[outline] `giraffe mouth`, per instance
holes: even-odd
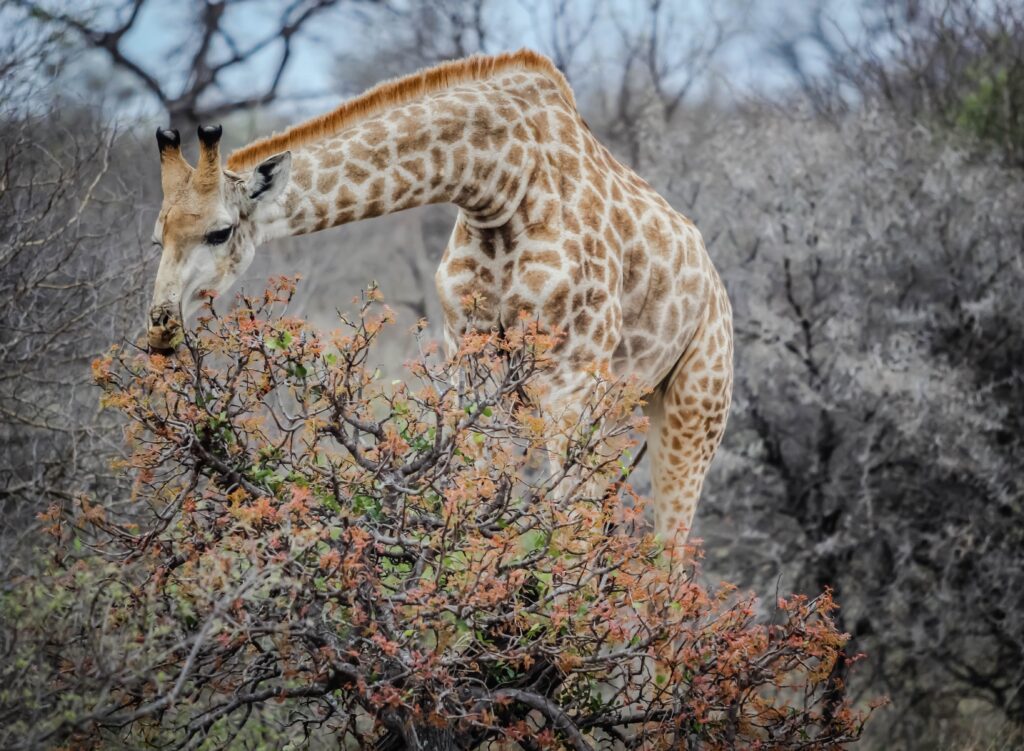
[[[171,355],[182,342],[184,338],[183,330],[179,327],[171,329],[152,327],[148,333],[148,348],[150,353],[165,355]]]
[[[150,312],[150,324],[147,335],[149,352],[166,356],[171,355],[184,339],[184,332],[180,322],[174,318],[166,307],[160,306],[153,308]]]

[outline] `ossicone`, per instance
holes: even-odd
[[[187,163],[182,155],[180,135],[177,130],[158,128],[156,132],[156,137],[159,149],[161,169],[161,185],[165,196],[170,196],[186,184],[192,172],[192,168]]]
[[[181,141],[179,132],[175,129],[171,129],[157,128],[156,132],[156,136],[158,147],[161,152],[173,148],[175,149],[180,148]]]
[[[195,180],[196,187],[200,192],[215,190],[220,186],[222,178],[222,170],[220,161],[219,144],[223,130],[219,124],[214,126],[198,126],[197,131],[199,139],[199,158],[196,171]]]
[[[208,147],[212,147],[218,144],[222,136],[222,125],[218,125],[206,126],[200,125],[197,130],[199,138],[203,145]]]

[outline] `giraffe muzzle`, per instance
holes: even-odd
[[[148,342],[150,352],[169,356],[183,340],[184,334],[181,324],[167,306],[154,306],[150,311],[149,317]]]

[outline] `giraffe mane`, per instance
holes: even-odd
[[[281,132],[255,141],[233,152],[227,160],[228,170],[244,170],[275,154],[316,141],[334,134],[349,125],[374,114],[388,107],[405,103],[427,94],[469,81],[483,80],[510,69],[543,73],[555,81],[571,106],[575,109],[575,99],[567,80],[550,59],[532,50],[522,49],[515,52],[507,52],[495,55],[474,55],[463,59],[445,62],[405,76],[381,82],[359,95],[346,101],[330,112],[292,126]]]

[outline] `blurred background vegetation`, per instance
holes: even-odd
[[[99,411],[88,363],[115,341],[139,336],[158,256],[147,241],[159,203],[158,163],[151,135],[154,125],[222,122],[231,146],[323,110],[379,80],[456,56],[530,46],[552,57],[575,87],[584,117],[598,136],[701,228],[736,309],[737,391],[726,439],[707,483],[694,534],[706,542],[706,576],[735,582],[768,597],[775,591],[836,592],[840,626],[867,657],[851,688],[858,696],[890,695],[893,705],[876,716],[864,745],[880,748],[1014,748],[1024,742],[1024,378],[1024,3],[1012,0],[799,0],[287,0],[68,2],[0,1],[0,470],[0,563],[6,588],[24,571],[37,538],[36,514],[85,492],[116,505],[129,497],[109,462],[124,450],[116,419]],[[403,331],[424,315],[439,338],[440,314],[431,280],[454,219],[453,207],[428,207],[263,248],[244,286],[257,290],[270,273],[303,273],[298,312],[327,327],[368,280],[376,280],[400,316],[380,365],[395,373],[415,344]],[[5,631],[0,646],[9,651],[16,637]]]

